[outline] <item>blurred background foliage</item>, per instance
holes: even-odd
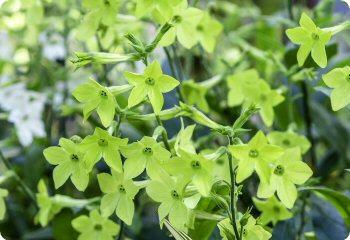
[[[83,2],[78,0],[0,0],[0,151],[10,161],[19,175],[34,192],[41,177],[48,183],[49,191],[53,194],[52,169],[44,159],[42,152],[46,147],[57,144],[59,138],[75,135],[85,136],[92,131],[96,123],[96,117],[89,122],[83,123],[78,104],[71,96],[72,90],[91,76],[108,85],[120,85],[126,82],[121,72],[127,70],[140,70],[140,64],[92,65],[78,69],[69,61],[76,51],[128,52],[131,48],[123,36],[127,33],[132,33],[148,42],[154,38],[156,28],[147,18],[140,20],[132,16],[136,1],[120,0],[120,14],[116,15],[112,27],[100,23],[92,32],[91,25],[82,19],[90,11],[84,8]],[[350,107],[345,108],[337,112],[331,110],[328,92],[321,80],[322,75],[335,67],[350,65],[350,36],[347,32],[335,37],[327,48],[330,63],[327,69],[318,69],[309,58],[306,66],[310,70],[288,79],[278,69],[276,58],[290,68],[296,64],[296,46],[288,44],[283,30],[296,25],[289,19],[287,1],[277,0],[202,0],[188,2],[207,9],[224,25],[224,31],[214,54],[207,54],[198,45],[189,51],[176,44],[172,53],[177,55],[186,75],[181,80],[192,80],[199,82],[218,74],[226,75],[253,67],[257,69],[263,78],[285,95],[286,100],[275,108],[276,114],[273,126],[268,129],[257,115],[247,124],[250,129],[277,130],[283,131],[290,129],[306,135],[313,144],[305,160],[315,163],[315,182],[349,195],[350,175],[343,170],[350,167]],[[337,210],[343,208],[343,216],[350,216],[349,203],[328,193],[321,195],[314,195],[305,202],[299,201],[292,219],[278,223],[273,232],[273,239],[295,239],[299,236],[308,239],[333,240],[344,239],[350,230]],[[9,190],[10,194],[6,199],[7,213],[5,218],[0,224],[0,232],[8,239],[75,239],[77,234],[68,223],[74,218],[78,210],[65,209],[57,215],[48,227],[42,228],[33,221],[37,209],[19,188],[4,165],[0,163],[1,187]],[[298,19],[302,11],[307,11],[320,27],[332,26],[350,17],[350,11],[345,3],[334,0],[292,0],[295,18]],[[155,205],[142,193],[136,200],[136,219],[132,227],[126,229],[126,235],[132,239],[168,239],[168,234],[159,228]],[[209,107],[208,114],[218,122],[229,126],[240,115],[240,107],[231,108],[227,106],[227,84],[223,81],[206,93],[206,101]],[[139,139],[144,135],[151,135],[155,126],[151,123],[136,121],[123,121],[121,128],[122,136],[127,136],[131,141]],[[69,182],[55,192],[77,198],[91,198],[101,194],[95,179],[90,179],[91,183],[84,193],[78,192]],[[194,137],[199,149],[220,145],[223,139],[206,128],[198,126]],[[221,239],[214,221],[204,220],[199,223],[202,230],[196,239],[205,239],[211,234],[210,239]],[[257,179],[250,179],[246,184],[239,207],[245,209],[253,203],[251,197],[256,190]],[[176,119],[164,123],[171,137],[180,130],[180,121]],[[170,68],[163,51],[159,47],[153,57],[161,60],[166,74],[171,74]],[[178,104],[174,93],[168,93],[166,98],[165,108]],[[118,97],[118,104],[127,105],[127,94]],[[97,171],[103,171],[105,167],[102,163]],[[203,201],[202,205],[207,207],[212,203]],[[253,209],[252,214],[258,214],[257,210]],[[301,192],[300,199],[306,195]],[[149,111],[146,106],[143,112]]]

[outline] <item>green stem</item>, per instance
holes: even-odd
[[[233,227],[235,236],[236,239],[240,239],[240,234],[239,234],[236,222],[236,217],[237,213],[236,208],[236,198],[235,193],[236,195],[236,191],[235,186],[236,188],[235,181],[235,171],[233,168],[233,158],[231,154],[229,152],[228,154],[229,160],[230,176],[231,184],[230,199],[231,219],[231,223]],[[233,144],[233,140],[230,136],[229,138],[229,145],[231,145]]]
[[[12,166],[12,165],[7,158],[5,158],[1,150],[0,151],[0,160],[3,162],[7,169],[12,171],[13,175],[14,179],[15,178],[19,185],[22,189],[25,194],[31,199],[36,207],[37,207],[36,202],[36,198],[34,193],[18,175],[14,170]]]
[[[120,221],[120,230],[117,240],[121,240],[123,236],[124,227],[125,225],[123,221]]]
[[[164,131],[166,130],[162,131],[162,140],[166,149],[171,152],[170,144],[169,144],[168,140],[168,136],[166,131]],[[158,125],[163,127],[163,124],[159,116],[160,115],[156,115],[155,114]]]

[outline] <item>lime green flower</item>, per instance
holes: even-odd
[[[112,26],[116,21],[116,16],[118,12],[119,6],[119,0],[84,0],[82,6],[89,12],[85,15],[81,24],[77,30],[77,38],[83,41],[90,38],[94,36],[100,25],[108,26]]]
[[[69,139],[61,138],[59,142],[60,147],[55,146],[47,148],[43,152],[46,159],[49,163],[53,165],[57,165],[53,171],[53,178],[55,185],[56,189],[62,186],[67,180],[70,176],[72,182],[79,191],[84,191],[88,185],[89,179],[89,170],[85,161],[83,152],[80,148],[80,145],[75,143]]]
[[[272,235],[261,226],[257,224],[255,219],[251,216],[249,216],[247,223],[243,228],[242,236],[242,240],[265,240],[270,239]],[[232,228],[231,222],[229,218],[226,218],[218,223],[219,231],[220,229],[220,234],[223,238],[223,240],[230,240],[234,239],[233,226]],[[238,224],[239,229],[240,229],[240,225]]]
[[[255,69],[251,69],[236,73],[227,77],[227,83],[229,88],[228,99],[228,106],[234,107],[239,105],[243,103],[245,99],[245,94],[243,90],[247,81],[252,82],[250,83],[254,84],[260,80],[258,73]]]
[[[292,29],[287,29],[286,33],[288,37],[292,42],[296,44],[301,45],[297,53],[297,58],[299,66],[303,66],[306,59],[310,52],[313,59],[319,66],[323,68],[327,66],[327,57],[326,53],[325,46],[329,41],[331,39],[332,33],[328,31],[323,30],[316,26],[314,22],[306,15],[308,14],[303,13],[299,22],[300,26]]]
[[[267,140],[268,138],[269,143],[279,146],[285,149],[296,147],[300,148],[302,154],[306,153],[308,151],[311,146],[310,142],[308,140],[305,136],[301,135],[298,134],[292,131],[287,131],[283,132],[279,131],[273,131],[267,135]]]
[[[39,211],[35,217],[35,221],[36,223],[40,223],[42,227],[45,227],[54,217],[57,214],[61,211],[63,207],[58,204],[55,203],[48,194],[47,188],[43,180],[40,180],[38,184],[38,192],[36,195],[37,203],[39,207]]]
[[[163,174],[160,178],[156,179],[150,181],[146,188],[146,191],[149,197],[155,201],[161,203],[158,209],[159,222],[162,223],[163,220],[168,216],[170,223],[176,228],[180,230],[186,230],[186,224],[189,212],[184,202],[184,197],[186,182],[181,179],[177,178],[173,178],[166,174]]]
[[[271,126],[273,122],[274,116],[274,112],[273,108],[281,103],[285,98],[276,91],[277,90],[272,90],[266,81],[261,80],[253,84],[246,85],[244,91],[242,92],[246,92],[247,100],[248,104],[254,104],[261,109],[259,112],[264,122],[267,126]]]
[[[192,137],[194,129],[196,125],[190,125],[185,128],[184,129],[183,123],[181,127],[181,128],[176,137],[175,141],[174,148],[177,154],[180,155],[180,149],[187,152],[193,153],[195,154],[196,152],[194,144],[192,140]]]
[[[223,29],[223,27],[220,22],[216,20],[209,15],[209,13],[205,13],[200,21],[196,27],[196,30],[199,41],[203,47],[207,52],[212,53],[214,50],[216,44],[216,40],[218,36],[219,36]]]
[[[294,184],[300,185],[306,182],[312,175],[312,171],[308,165],[302,161],[300,149],[296,147],[296,148],[287,149],[283,155],[273,163],[273,167],[271,170],[269,184],[265,186],[265,183],[260,184],[258,191],[258,197],[269,197],[273,195],[275,191],[277,191],[277,195],[283,204],[288,208],[292,208],[294,204],[297,197],[297,190]]]
[[[332,110],[336,111],[346,106],[350,103],[350,66],[345,66],[347,67],[333,69],[328,73],[324,75],[323,76],[323,80],[327,86],[333,89],[330,96],[331,100]]]
[[[86,153],[84,159],[88,168],[89,169],[93,169],[92,168],[102,157],[108,166],[117,171],[122,171],[122,166],[121,157],[119,152],[119,148],[126,145],[129,139],[123,139],[116,137],[112,136],[106,131],[100,128],[96,128],[93,135],[88,136],[84,138],[80,145],[81,150]]]
[[[137,0],[136,11],[136,16],[141,17],[145,15],[154,11],[158,11],[160,14],[166,18],[170,18],[173,13],[173,8],[177,5],[183,1],[181,0]]]
[[[171,21],[173,27],[166,33],[165,33],[163,37],[159,43],[160,45],[165,46],[171,45],[175,41],[176,37],[181,44],[186,48],[190,48],[194,46],[198,41],[198,37],[193,33],[196,33],[196,27],[200,22],[203,16],[203,12],[199,9],[191,7],[188,7],[187,1],[174,8],[173,15]],[[164,21],[168,21],[168,19],[164,19]]]
[[[187,80],[189,81],[184,81],[181,85],[181,90],[184,97],[187,103],[191,105],[196,105],[200,109],[205,112],[209,112],[209,107],[207,102],[205,96],[208,90],[206,87],[201,85],[197,83],[192,80]]]
[[[259,223],[263,225],[265,225],[271,222],[274,225],[279,221],[285,220],[291,218],[293,215],[282,203],[278,201],[278,199],[274,196],[273,196],[265,201],[260,200],[256,198],[253,198],[254,203],[258,210],[262,212],[261,216],[259,218]]]
[[[169,92],[179,85],[179,82],[175,79],[167,75],[163,74],[161,67],[158,61],[154,61],[145,69],[144,74],[137,74],[129,72],[125,72],[125,76],[130,84],[134,86],[129,96],[128,103],[128,107],[130,108],[138,104],[144,100],[147,95],[155,112],[157,115],[161,110],[164,103],[164,99],[162,93]]]
[[[113,240],[120,230],[120,226],[107,218],[103,217],[99,214],[98,210],[94,210],[90,212],[89,217],[84,215],[78,217],[74,219],[71,223],[74,229],[80,233],[78,240]]]
[[[117,172],[112,170],[112,174],[102,173],[97,175],[98,180],[101,190],[105,195],[102,197],[100,209],[101,209],[102,216],[108,216],[112,215],[114,211],[119,218],[127,224],[131,226],[134,214],[134,204],[133,200],[135,196],[138,192],[140,188],[130,179],[132,178],[126,178],[123,172]]]
[[[83,103],[83,110],[84,120],[87,120],[93,111],[96,110],[102,122],[103,126],[108,127],[112,122],[114,118],[115,113],[115,109],[117,106],[116,100],[112,94],[107,88],[102,86],[92,79],[90,79],[89,82],[80,85],[73,91],[73,95],[78,101]]]
[[[171,155],[171,153],[162,147],[154,138],[145,136],[140,141],[132,143],[126,146],[121,148],[121,152],[127,159],[124,164],[125,174],[125,178],[133,178],[141,174],[146,167],[147,174],[152,178],[159,170],[161,164],[169,159]]]
[[[204,196],[208,196],[211,190],[213,182],[212,170],[214,166],[214,162],[205,158],[205,157],[200,154],[191,153],[178,149],[181,156],[177,157],[171,158],[168,162],[164,163],[164,169],[174,176],[182,176],[186,179],[191,180],[193,184],[197,189],[200,194]]]
[[[0,220],[3,220],[5,216],[6,208],[5,202],[4,198],[8,195],[8,191],[5,189],[0,188]]]
[[[268,144],[267,139],[263,132],[259,131],[250,141],[248,144],[238,145],[232,145],[228,147],[232,155],[239,160],[238,164],[237,173],[237,182],[239,183],[246,179],[252,174],[255,169],[259,177],[261,182],[268,183],[270,178],[270,163],[280,157],[283,153],[283,149],[277,146]]]

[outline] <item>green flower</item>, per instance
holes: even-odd
[[[274,116],[274,112],[273,108],[281,103],[285,98],[276,91],[277,90],[272,90],[268,84],[264,80],[260,80],[248,86],[247,83],[243,91],[246,95],[248,105],[254,104],[261,109],[259,112],[264,122],[267,126],[271,126],[273,122]]]
[[[193,34],[196,33],[196,27],[200,22],[203,16],[203,12],[199,9],[191,7],[188,7],[187,1],[183,3],[176,7],[174,9],[173,15],[171,21],[172,26],[167,33],[165,33],[159,44],[163,46],[168,46],[175,42],[176,37],[181,44],[186,48],[190,48],[194,46],[198,41],[198,36]],[[168,21],[168,19],[164,19],[162,22]]]
[[[181,90],[185,99],[188,104],[193,105],[197,105],[199,109],[200,109],[205,112],[209,112],[209,107],[207,102],[205,96],[208,90],[206,87],[193,81],[194,80],[187,80],[189,81],[184,81],[181,85]]]
[[[130,179],[135,177],[141,174],[146,167],[147,174],[151,177],[155,175],[160,168],[160,164],[161,164],[169,159],[171,155],[171,153],[162,147],[161,147],[159,143],[151,137],[144,136],[140,141],[132,143],[126,146],[121,148],[121,152],[127,159],[124,164],[125,173],[125,177]]]
[[[168,216],[170,223],[176,228],[180,230],[186,230],[186,224],[189,212],[184,202],[184,197],[186,182],[181,179],[177,178],[173,178],[166,174],[163,174],[160,178],[156,179],[150,181],[146,188],[146,191],[149,197],[155,201],[161,203],[158,209],[159,222],[162,223],[163,220]]]
[[[329,41],[331,39],[332,33],[328,31],[323,30],[316,26],[312,20],[306,15],[308,14],[303,13],[299,22],[300,26],[292,29],[287,29],[286,33],[288,37],[292,42],[296,44],[301,45],[297,53],[297,58],[299,66],[302,66],[310,52],[313,59],[319,66],[323,68],[327,66],[327,57],[326,53],[325,46]]]
[[[296,147],[285,150],[285,153],[277,160],[273,163],[273,167],[271,171],[269,183],[267,186],[265,183],[260,184],[258,191],[258,197],[269,197],[273,195],[275,191],[277,191],[277,195],[283,204],[288,208],[292,208],[297,197],[297,190],[294,184],[300,185],[304,183],[311,177],[313,172],[307,164],[302,161],[300,149]]]
[[[0,188],[0,220],[3,220],[5,216],[6,208],[5,202],[4,198],[8,195],[8,191],[5,189]]]
[[[293,214],[287,210],[285,206],[280,202],[279,203],[278,199],[274,196],[273,196],[265,201],[260,200],[256,198],[253,198],[254,203],[258,210],[262,212],[261,216],[259,217],[259,221],[262,225],[266,225],[271,222],[274,225],[279,221],[285,220],[290,218],[294,215]]]
[[[247,81],[252,82],[250,83],[254,84],[260,80],[258,73],[255,69],[250,69],[248,70],[236,73],[227,77],[227,82],[229,90],[228,97],[228,105],[232,107],[242,104],[245,99],[245,94],[243,90]]]
[[[78,217],[74,219],[71,223],[74,229],[80,233],[78,240],[113,240],[120,230],[120,226],[107,218],[103,217],[99,214],[98,210],[94,210],[90,212],[89,217],[84,215]]]
[[[154,11],[158,11],[162,16],[166,18],[170,18],[173,13],[173,8],[177,5],[183,1],[181,0],[137,0],[136,11],[136,16],[141,17],[145,15]]]
[[[126,145],[129,139],[123,139],[116,137],[112,136],[106,131],[100,128],[95,128],[94,134],[90,136],[84,138],[80,145],[81,150],[86,153],[84,159],[89,169],[91,169],[102,157],[108,166],[117,171],[122,171],[122,166],[121,157],[119,152],[119,148]]]
[[[178,157],[171,158],[168,162],[164,163],[164,168],[171,174],[175,176],[182,176],[186,179],[191,180],[193,184],[197,189],[200,194],[204,196],[208,196],[210,192],[213,183],[213,179],[212,172],[214,165],[214,161],[209,160],[200,154],[190,153],[179,149],[180,156]]]
[[[195,124],[187,126],[185,129],[182,123],[182,125],[181,128],[176,137],[175,141],[174,148],[177,154],[180,155],[180,149],[187,152],[193,153],[195,154],[196,152],[194,144],[192,140],[192,137],[194,129],[196,125]]]
[[[240,161],[238,161],[237,176],[237,182],[239,183],[246,179],[252,174],[255,169],[259,177],[261,182],[268,183],[270,176],[270,163],[275,160],[283,154],[283,149],[277,146],[268,144],[267,139],[263,132],[259,131],[250,141],[248,144],[238,145],[232,145],[228,147],[232,155]]]
[[[108,127],[112,122],[114,118],[115,113],[115,109],[117,105],[115,98],[108,88],[102,86],[92,79],[91,79],[86,83],[82,84],[73,91],[73,95],[78,101],[83,103],[83,110],[84,120],[87,120],[93,111],[96,110],[102,122],[103,126]]]
[[[47,226],[48,222],[52,220],[53,219],[55,215],[59,213],[63,207],[58,204],[55,203],[48,194],[47,188],[43,180],[40,180],[38,184],[38,192],[36,195],[37,203],[39,207],[39,211],[35,217],[35,223],[39,222],[43,228],[44,227]]]
[[[82,4],[84,8],[88,10],[88,13],[84,17],[83,21],[77,30],[77,39],[84,41],[93,37],[98,29],[100,25],[108,26],[112,26],[116,21],[116,15],[118,11],[119,7],[119,0],[84,0]]]
[[[75,143],[69,139],[61,138],[59,142],[60,147],[55,146],[47,148],[43,152],[46,159],[49,163],[53,165],[57,165],[53,171],[53,178],[55,185],[56,189],[62,186],[67,180],[70,176],[72,182],[79,191],[84,191],[88,185],[89,179],[89,169],[86,164],[84,157],[83,151],[80,149],[80,145]]]
[[[214,50],[216,44],[216,40],[218,36],[219,36],[223,29],[223,27],[220,22],[216,20],[209,15],[209,13],[205,13],[200,21],[196,27],[196,31],[199,41],[203,47],[207,52],[212,53]]]
[[[122,173],[124,172],[117,172],[112,170],[112,174],[102,173],[97,175],[98,180],[101,190],[105,195],[102,197],[100,209],[101,209],[102,216],[108,216],[112,215],[114,211],[119,218],[127,224],[131,226],[134,214],[134,204],[133,200],[135,196],[138,192],[140,188],[130,179],[132,178],[126,178],[125,174],[126,175],[131,175]]]
[[[333,89],[330,95],[332,108],[335,112],[336,111],[346,106],[350,103],[350,66],[345,66],[347,67],[340,68],[336,68],[332,70],[328,73],[324,75],[323,76],[323,80],[327,86]]]
[[[296,147],[300,148],[302,154],[306,153],[310,147],[311,145],[307,138],[292,131],[287,131],[283,132],[279,131],[272,131],[274,132],[270,132],[267,136],[269,143],[279,146],[285,149]]]
[[[242,236],[242,240],[265,240],[270,239],[272,235],[261,226],[257,224],[255,219],[251,216],[249,216],[247,223],[243,228]],[[226,218],[218,223],[219,231],[220,229],[220,234],[223,238],[223,240],[230,240],[234,239],[233,226],[232,228],[231,222],[229,218]],[[239,229],[240,229],[240,225],[238,224]]]
[[[129,72],[125,72],[125,76],[130,84],[134,86],[129,96],[128,103],[128,107],[130,108],[138,104],[144,100],[147,95],[156,114],[159,114],[162,108],[164,103],[164,99],[162,93],[169,92],[179,85],[179,82],[175,79],[167,75],[163,74],[161,67],[158,61],[154,61],[145,69],[144,74],[137,74]]]

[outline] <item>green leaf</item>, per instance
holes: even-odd
[[[302,191],[310,191],[315,192],[318,196],[331,203],[338,211],[343,218],[347,226],[350,227],[350,197],[340,192],[324,187],[304,187],[299,189]]]

